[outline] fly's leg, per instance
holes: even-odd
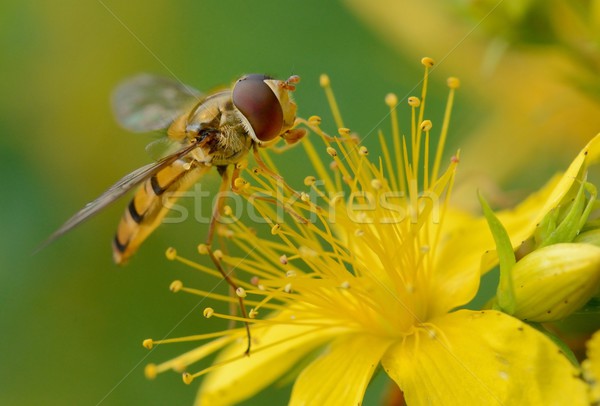
[[[213,241],[218,219],[222,209],[224,198],[224,194],[229,186],[229,181],[227,173],[227,166],[217,167],[222,178],[218,196],[214,206],[208,230],[206,242],[207,252],[211,260],[224,279],[229,285],[238,299],[240,309],[242,317],[247,320],[248,316],[245,307],[242,295],[243,295],[242,290],[230,276],[233,271],[227,272],[224,269],[221,263],[214,254],[211,245]],[[251,335],[249,323],[244,321],[247,334],[247,347],[245,352],[246,356],[250,354],[251,344]]]

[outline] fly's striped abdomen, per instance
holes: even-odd
[[[178,199],[177,192],[181,192],[187,189],[198,180],[198,178],[211,167],[192,165],[183,160],[177,160],[172,164],[162,169],[142,184],[130,202],[122,216],[113,241],[113,257],[116,264],[123,264],[133,255],[144,241],[160,223],[167,213],[171,203]]]

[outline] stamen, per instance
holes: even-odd
[[[328,75],[322,74],[320,77],[320,85],[325,91],[329,106],[334,118],[334,120],[338,128],[345,127],[342,120],[341,116],[331,85],[330,79]]]
[[[175,280],[170,284],[169,289],[171,292],[176,293],[180,291],[183,287],[183,283],[179,280]]]
[[[435,182],[437,179],[448,132],[455,92],[455,90],[459,88],[460,82],[458,78],[452,77],[448,79],[447,83],[450,89],[446,105],[442,127],[436,153],[433,171],[432,174],[431,183]]]
[[[177,252],[175,248],[171,247],[168,247],[165,253],[167,259],[170,260],[175,260],[177,255]]]

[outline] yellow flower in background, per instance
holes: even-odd
[[[372,376],[381,367],[403,392],[408,404],[587,404],[586,384],[578,377],[580,372],[548,337],[521,321],[496,310],[472,311],[458,308],[469,303],[478,291],[481,274],[496,264],[493,252],[481,256],[495,246],[485,220],[455,209],[448,204],[459,159],[457,154],[446,167],[442,160],[457,79],[449,79],[450,94],[438,141],[432,142],[432,123],[425,114],[428,73],[434,61],[423,58],[426,70],[421,97],[408,98],[411,109],[410,137],[401,136],[396,115],[397,97],[388,95],[393,130],[391,138],[379,133],[381,151],[368,151],[344,125],[336,106],[327,76],[322,78],[339,130],[339,138],[324,134],[317,116],[302,122],[315,134],[301,141],[312,169],[306,169],[305,190],[298,192],[261,167],[245,172],[246,180],[238,179],[236,184],[277,239],[263,237],[258,224],[256,230],[238,221],[221,227],[220,234],[246,253],[240,258],[218,251],[219,261],[236,271],[236,281],[250,310],[246,319],[205,309],[205,315],[251,323],[252,350],[246,357],[246,330],[239,328],[196,337],[144,342],[147,347],[167,342],[209,339],[214,340],[164,363],[146,367],[148,377],[170,369],[182,372],[187,383],[205,374],[196,402],[203,405],[233,404],[247,398],[291,373],[296,378],[289,404],[359,405]],[[546,187],[513,210],[497,214],[510,234],[514,248],[533,234],[536,224],[569,192],[577,176],[599,152],[597,138],[582,151],[565,174],[552,180]],[[176,280],[171,289],[236,303],[237,299],[193,289]],[[193,364],[220,350],[213,366],[193,373]],[[216,271],[181,257],[171,248],[167,256],[214,275]],[[319,156],[315,138],[320,138],[332,161],[328,167]],[[232,216],[232,209],[225,207],[224,216]],[[263,158],[274,167],[267,154]]]
[[[596,0],[583,2],[512,0],[453,1],[425,0],[414,2],[355,0],[345,0],[348,9],[400,54],[418,56],[425,48],[439,60],[438,69],[444,72],[460,71],[462,76],[469,79],[463,88],[467,97],[475,101],[480,110],[472,113],[473,127],[461,140],[463,162],[455,200],[463,208],[478,209],[478,203],[470,197],[477,189],[506,207],[512,198],[499,192],[498,186],[519,179],[524,171],[531,173],[532,162],[536,169],[555,167],[556,162],[565,163],[590,137],[598,132],[598,105],[600,85],[597,74],[600,63],[597,50],[600,43],[600,3]]]

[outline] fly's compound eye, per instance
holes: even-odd
[[[258,74],[252,74],[244,77],[238,80],[233,89],[232,99],[235,106],[244,116],[252,127],[259,141],[264,142],[270,141],[279,135],[283,126],[283,111],[280,103],[274,92],[265,81],[271,79],[267,76]]]

